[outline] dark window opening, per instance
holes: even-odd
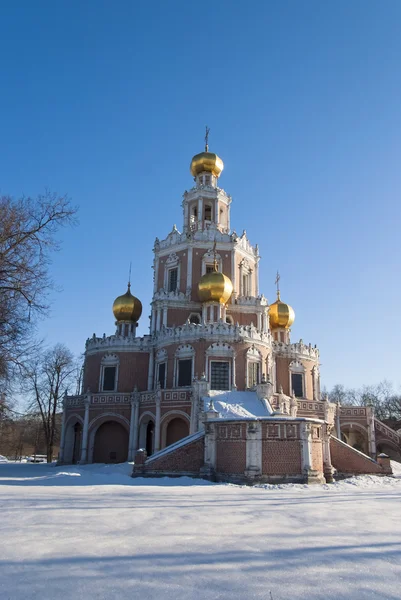
[[[251,388],[257,385],[259,382],[260,365],[259,362],[250,362],[248,365],[248,387]]]
[[[154,423],[153,421],[149,421],[149,422],[146,429],[146,451],[148,456],[152,455],[153,451],[154,439]]]
[[[175,269],[170,269],[168,273],[168,290],[169,292],[173,292],[177,290],[178,276],[178,268],[173,268]]]
[[[160,388],[164,389],[165,387],[166,366],[166,363],[160,363],[158,366],[158,378],[157,380],[160,385]]]
[[[191,315],[189,321],[194,324],[200,324],[200,319],[199,315]]]
[[[206,205],[205,208],[204,212],[205,214],[205,220],[210,221],[211,221],[212,217],[212,209],[211,205]]]
[[[114,366],[112,367],[104,367],[103,376],[103,391],[114,391],[115,389],[116,371],[116,367]]]
[[[291,379],[292,391],[295,395],[297,397],[303,397],[303,374],[293,373],[291,375]]]
[[[178,360],[178,387],[183,387],[192,385],[192,359],[187,359],[183,360]]]
[[[206,273],[210,273],[214,271],[214,266],[212,265],[206,265]]]
[[[229,362],[219,361],[211,361],[211,390],[229,390]]]
[[[205,178],[205,185],[210,185],[211,181],[211,179],[210,175],[206,175]]]

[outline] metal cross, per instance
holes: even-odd
[[[208,152],[208,147],[209,149],[208,143],[208,139],[210,131],[210,127],[209,129],[207,125],[206,124],[205,137],[205,151]]]

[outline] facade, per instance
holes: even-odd
[[[295,317],[293,308],[281,300],[277,277],[277,300],[270,305],[259,289],[260,256],[258,246],[250,243],[245,230],[240,235],[231,229],[230,218],[232,199],[218,184],[223,165],[222,159],[206,149],[191,160],[191,171],[194,181],[193,188],[184,192],[182,201],[183,223],[181,232],[175,225],[164,239],[156,238],[154,246],[153,275],[154,282],[149,334],[142,337],[136,335],[137,325],[142,313],[142,305],[129,289],[115,300],[113,307],[116,329],[114,335],[88,338],[86,344],[82,395],[65,397],[59,462],[121,462],[134,459],[138,449],[144,449],[153,462],[160,452],[191,436],[202,434],[207,441],[214,424],[225,418],[227,431],[235,431],[237,426],[228,424],[229,419],[257,419],[256,429],[268,439],[272,420],[279,418],[278,439],[285,439],[288,449],[288,432],[293,431],[299,447],[291,456],[303,472],[307,463],[314,472],[323,473],[323,430],[329,412],[336,435],[371,457],[375,457],[377,442],[381,440],[382,450],[399,450],[400,442],[397,434],[376,421],[371,408],[340,408],[323,401],[320,394],[319,352],[316,346],[290,340],[291,327]],[[314,467],[301,447],[311,432],[320,440],[320,460],[315,452]],[[240,436],[248,436],[246,425]],[[280,471],[286,471],[285,460]]]

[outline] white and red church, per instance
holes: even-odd
[[[86,344],[82,395],[65,397],[59,463],[135,461],[134,475],[190,475],[230,481],[330,481],[336,471],[340,474],[388,472],[388,458],[378,456],[382,451],[394,456],[400,454],[401,442],[398,434],[377,420],[371,407],[339,407],[320,397],[319,351],[314,345],[291,341],[290,334],[295,315],[291,306],[281,300],[277,279],[277,300],[270,305],[259,289],[260,257],[258,247],[251,244],[245,231],[239,235],[230,228],[231,197],[219,185],[224,162],[206,146],[205,151],[193,157],[190,168],[194,181],[193,187],[183,195],[183,231],[174,227],[164,240],[156,239],[154,246],[154,283],[149,334],[138,338],[135,331],[142,312],[142,304],[129,290],[115,300],[113,306],[116,328],[114,335],[88,338]]]

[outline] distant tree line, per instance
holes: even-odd
[[[397,393],[390,382],[383,380],[377,384],[371,385],[366,385],[359,388],[347,388],[341,384],[334,385],[332,389],[322,391],[323,396],[328,395],[330,401],[338,403],[339,401],[342,406],[373,406],[375,410],[375,414],[377,418],[395,429],[401,429],[401,393]]]

